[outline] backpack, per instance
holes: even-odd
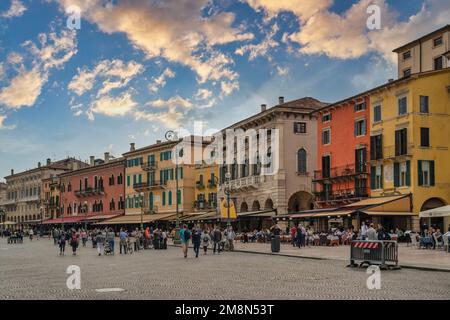
[[[189,240],[191,238],[191,234],[189,230],[186,229],[184,233],[184,237],[185,241]]]
[[[77,239],[76,235],[72,235],[71,239],[71,243],[73,244],[77,243]]]

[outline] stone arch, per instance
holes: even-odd
[[[252,205],[252,211],[260,211],[260,204],[258,200],[255,200]]]
[[[420,211],[424,211],[447,205],[447,204],[443,199],[435,197],[427,199],[422,205]]]
[[[264,209],[267,210],[271,210],[275,207],[274,206],[273,202],[271,198],[267,198],[269,199],[266,199],[264,206]]]
[[[241,203],[240,212],[248,212],[248,205],[245,201]]]
[[[298,191],[290,196],[288,203],[288,212],[297,212],[305,210],[309,210],[313,208],[314,199],[313,195],[308,192],[304,191]]]

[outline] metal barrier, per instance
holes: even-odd
[[[357,266],[356,262],[359,261],[361,262],[359,266],[361,266],[364,264],[375,265],[379,265],[381,269],[394,268],[399,268],[398,263],[398,245],[396,241],[383,241],[361,240],[353,240],[350,244],[350,266]]]

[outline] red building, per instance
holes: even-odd
[[[359,95],[327,106],[318,110],[317,159],[317,169],[314,175],[313,181],[315,192],[317,208],[338,207],[368,197],[370,193],[369,189],[370,177],[370,165],[368,164],[370,152],[370,134],[369,129],[370,113],[370,103],[368,95]]]
[[[125,170],[123,158],[111,160],[109,154],[105,152],[105,160],[91,158],[91,162],[89,167],[74,171],[64,173],[59,176],[60,180],[61,198],[61,212],[65,212],[63,220],[69,222],[80,222],[86,219],[92,221],[100,221],[117,215],[124,214],[125,185],[124,180]]]

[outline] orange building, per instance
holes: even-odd
[[[370,154],[370,138],[369,125],[370,117],[369,113],[370,105],[369,96],[363,94],[346,99],[336,103],[330,104],[318,110],[317,141],[317,170],[315,171],[313,181],[317,208],[336,207],[366,198],[370,195],[369,187],[370,179],[370,167],[368,163]]]

